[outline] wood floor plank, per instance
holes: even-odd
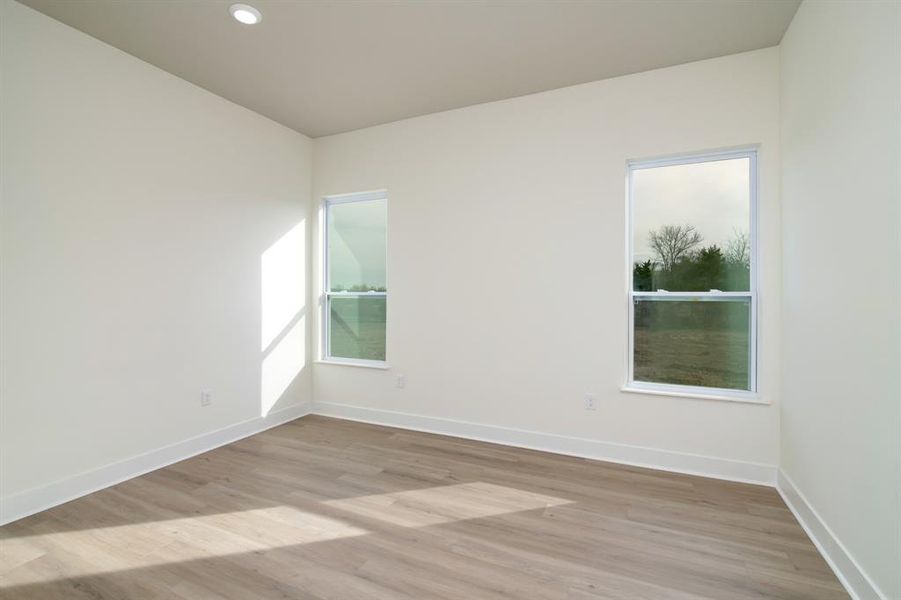
[[[302,600],[403,599],[567,600],[834,599],[849,597],[776,492],[771,489],[315,416],[308,416],[0,528],[0,599],[205,599],[290,598]]]

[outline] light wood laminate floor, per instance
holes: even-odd
[[[0,597],[7,599],[323,599],[568,599],[679,599],[848,598],[843,589],[775,491],[766,487],[726,482],[313,416],[309,416],[0,528]]]

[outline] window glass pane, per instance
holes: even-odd
[[[633,229],[632,234],[633,289],[637,291],[707,291],[714,289],[725,291],[750,291],[750,158],[743,158],[639,169],[632,170]]]
[[[329,204],[328,225],[328,272],[330,291],[386,291],[386,200],[381,200]]]
[[[634,298],[634,336],[633,377],[635,381],[744,390],[750,390],[750,299],[742,298],[729,301],[670,300]]]
[[[329,354],[333,357],[385,361],[386,301],[386,296],[371,296],[329,297]]]

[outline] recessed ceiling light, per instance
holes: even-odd
[[[229,9],[232,16],[238,21],[243,24],[252,25],[259,23],[262,18],[260,11],[253,7],[248,5],[239,3],[231,5]]]

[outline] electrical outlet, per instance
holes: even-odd
[[[585,410],[596,410],[597,406],[597,402],[596,395],[588,392],[585,396]]]
[[[202,390],[200,396],[200,403],[201,407],[209,406],[212,402],[212,390]]]
[[[406,384],[406,379],[405,375],[398,375],[396,378],[396,387],[400,389],[404,388]]]

